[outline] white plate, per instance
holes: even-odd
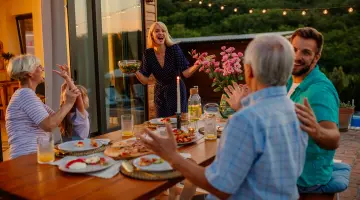
[[[98,171],[103,170],[113,165],[115,162],[112,158],[105,156],[102,154],[91,154],[93,155],[86,156],[70,159],[68,161],[60,163],[59,166],[59,170],[66,172],[73,173],[85,173],[94,172]],[[74,160],[80,158],[85,158],[94,157],[92,156],[97,156],[105,158],[105,162],[109,163],[106,165],[87,165],[86,168],[80,169],[72,169],[66,168],[66,164],[72,160]]]
[[[165,171],[169,171],[173,170],[173,169],[168,162],[164,160],[164,162],[160,164],[152,164],[148,166],[140,166],[139,163],[141,158],[145,157],[150,159],[155,158],[159,159],[160,157],[154,154],[149,154],[151,155],[147,155],[139,157],[133,160],[133,164],[138,170],[143,171],[158,172]]]
[[[156,119],[151,119],[149,122],[152,124],[159,125],[161,125],[166,124],[160,120],[165,119],[163,118],[154,118]],[[176,124],[177,123],[177,119],[175,118],[170,118],[170,121],[169,122],[173,124]]]
[[[58,147],[60,150],[74,152],[90,150],[100,148],[102,144],[101,140],[96,140],[98,147],[93,147],[90,142],[90,139],[85,139],[83,140],[78,140],[70,141],[63,143],[59,144]],[[76,144],[80,141],[84,142],[84,146],[82,147],[77,147]]]

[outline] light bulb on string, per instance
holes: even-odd
[[[191,2],[193,0],[188,0]]]
[[[210,3],[207,5],[210,7],[212,7],[212,4]]]
[[[285,17],[287,15],[287,11],[283,11],[282,15],[283,14]]]
[[[250,9],[249,12],[251,15],[253,13],[253,9]]]
[[[263,9],[262,12],[264,14],[268,11],[265,9]]]
[[[349,13],[352,13],[354,11],[352,7],[351,6],[348,10]]]
[[[239,10],[236,8],[234,8],[234,12],[237,12]]]
[[[304,9],[301,14],[304,16],[306,15],[306,11]]]
[[[221,6],[221,10],[224,10],[224,6]]]
[[[327,15],[328,14],[328,10],[326,8],[323,12],[324,15]]]
[[[202,3],[202,1],[199,1],[200,6]]]

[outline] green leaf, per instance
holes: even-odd
[[[217,84],[217,82],[213,82],[211,86],[212,87],[216,86]]]
[[[221,87],[218,87],[213,90],[215,92],[220,92],[221,91]]]

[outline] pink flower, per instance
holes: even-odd
[[[227,53],[224,52],[221,52],[220,55],[223,56]]]
[[[220,62],[216,62],[215,61],[214,66],[218,68],[220,66]]]
[[[195,49],[194,50],[193,49],[191,53],[193,54],[191,55],[194,55],[196,54],[196,49]]]
[[[201,65],[201,64],[200,60],[198,60],[193,64],[196,65]]]
[[[210,69],[206,69],[205,73],[206,71],[206,73],[210,73]]]
[[[217,79],[215,78],[214,77],[213,82],[216,82]]]
[[[227,49],[226,48],[225,52],[230,53],[233,51],[231,47]]]
[[[221,50],[225,51],[226,47],[227,46],[223,46],[222,45]]]
[[[238,56],[238,54],[234,53],[233,53],[230,55],[234,58],[237,58]]]
[[[209,66],[209,61],[206,60],[202,62],[202,64],[207,66],[208,64]]]
[[[193,57],[194,59],[198,59],[199,55],[200,54],[194,54]]]
[[[200,57],[205,57],[209,54],[206,52],[205,52],[201,54]]]
[[[226,55],[225,54],[222,58],[222,62],[224,62],[228,60],[228,56]]]
[[[242,52],[238,52],[238,56],[241,57],[243,57],[243,53]]]

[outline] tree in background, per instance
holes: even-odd
[[[211,1],[203,0],[203,5],[199,5],[199,1],[177,0],[158,0],[158,20],[162,21],[168,25],[171,35],[175,38],[180,38],[221,35],[241,34],[286,31],[292,31],[300,27],[309,26],[313,27],[322,32],[325,38],[325,43],[322,56],[319,62],[320,66],[326,70],[332,72],[335,66],[342,66],[342,69],[349,82],[348,86],[341,90],[339,95],[342,101],[348,102],[354,99],[358,109],[360,109],[360,87],[354,87],[360,84],[360,0],[248,0],[211,0],[213,5],[210,9],[207,5]],[[288,11],[285,17],[280,9],[290,9],[309,8],[306,15],[302,16],[300,11]],[[332,7],[344,7],[340,8],[329,9],[329,14],[324,15],[322,10],[311,10],[311,8],[330,8]],[[348,6],[352,6],[356,10],[350,14],[347,10]],[[268,9],[266,15],[259,12],[263,9]],[[235,7],[239,8],[237,14],[232,10]],[[223,11],[220,10],[220,5],[226,5]],[[254,14],[249,14],[249,9],[254,9]]]

